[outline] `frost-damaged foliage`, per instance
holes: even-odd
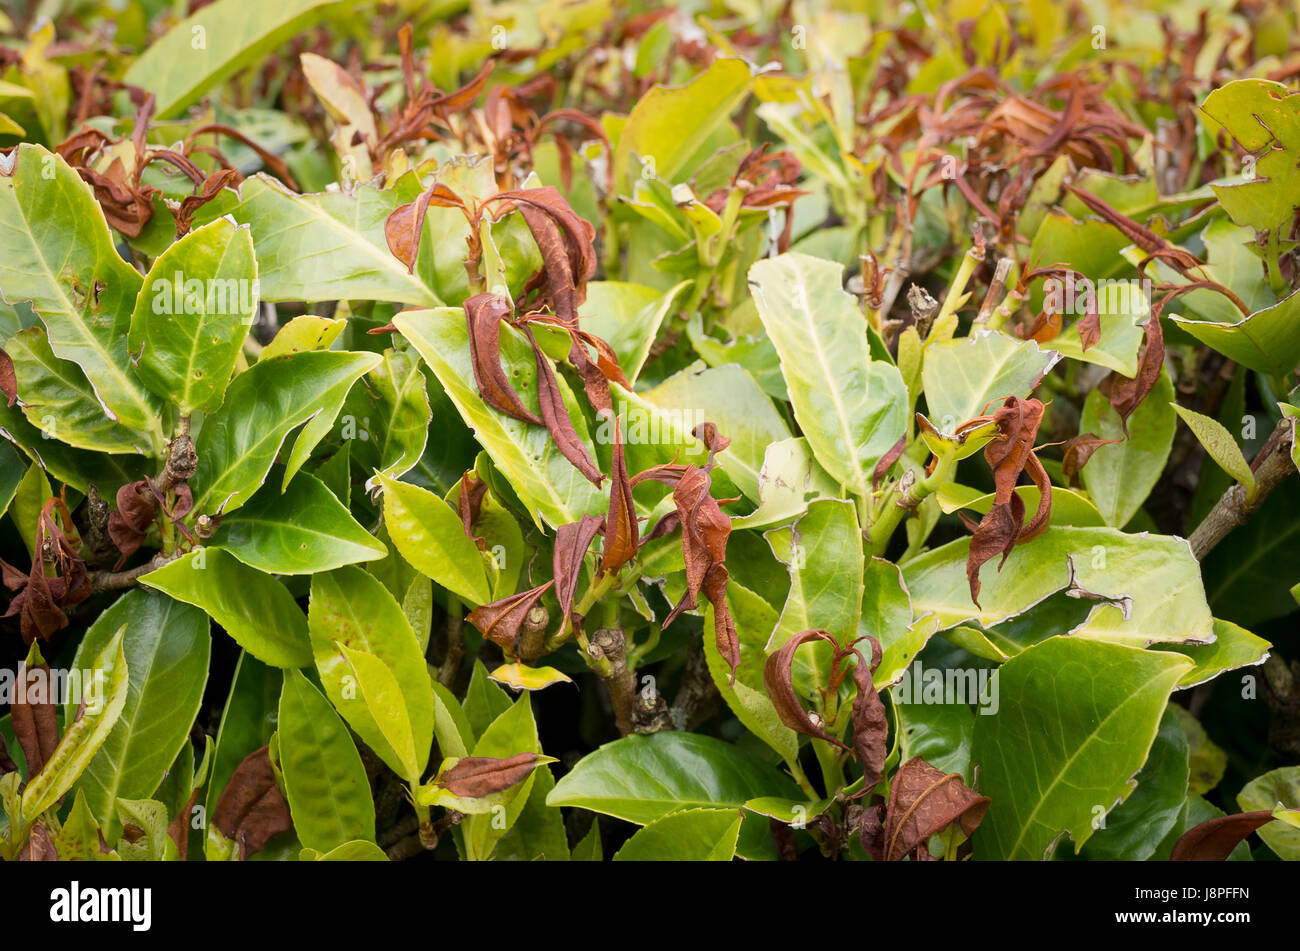
[[[343,0],[8,6],[0,33],[0,579],[8,593],[0,646],[0,855],[7,860],[712,860],[1223,859],[1300,857],[1300,717],[1295,554],[1300,549],[1298,241],[1300,122],[1294,4],[1087,4],[1026,3],[836,4],[356,4]]]

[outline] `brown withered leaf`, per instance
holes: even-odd
[[[195,789],[187,802],[168,825],[167,833],[176,846],[180,861],[186,861],[188,854],[189,835],[192,812],[195,806],[199,790]]]
[[[523,624],[533,606],[554,583],[553,579],[540,586],[508,596],[478,607],[466,615],[466,619],[487,638],[513,654]]]
[[[36,550],[38,554],[29,572],[25,573],[0,559],[0,574],[6,587],[16,592],[3,617],[20,617],[20,630],[26,643],[31,645],[37,638],[46,639],[67,625],[68,619],[63,608],[83,601],[91,595],[91,589],[86,564],[77,553],[77,548],[53,518],[51,510],[62,502],[58,496],[46,501],[38,520]],[[48,573],[48,567],[53,567],[54,575]]]
[[[616,573],[625,563],[635,557],[639,546],[639,526],[632,494],[632,486],[628,475],[619,424],[613,427],[614,437],[612,452],[610,506],[604,525],[604,546],[600,567],[600,573]]]
[[[15,368],[11,358],[4,349],[0,349],[0,392],[6,397],[8,406],[12,407],[17,399],[17,385]]]
[[[446,185],[435,183],[414,201],[399,206],[386,218],[384,228],[385,238],[391,253],[408,268],[408,273],[413,273],[417,259],[423,227],[429,206],[465,208],[463,201]]]
[[[510,383],[501,364],[499,347],[500,322],[512,313],[510,301],[502,295],[484,293],[468,298],[463,305],[466,316],[474,377],[482,397],[490,406],[511,417],[522,421],[540,425],[544,420],[525,406],[520,396]]]
[[[1064,187],[1100,218],[1119,230],[1137,246],[1150,254],[1158,254],[1183,276],[1190,276],[1187,272],[1204,264],[1192,254],[1171,244],[1164,238],[1118,211],[1100,198],[1069,183],[1065,183]]]
[[[121,486],[116,494],[116,509],[111,513],[108,523],[108,534],[121,554],[118,563],[118,567],[140,548],[157,513],[157,503],[151,492],[148,479]]]
[[[575,429],[562,395],[554,370],[549,359],[533,340],[530,331],[529,336],[534,348],[537,371],[538,398],[541,411],[541,420],[550,433],[553,441],[561,453],[580,473],[599,488],[605,476],[600,471],[590,453]]]
[[[877,804],[864,809],[859,820],[858,833],[863,848],[872,859],[879,862],[884,861],[885,849],[885,835],[883,819],[884,804]]]
[[[501,792],[526,779],[539,764],[542,755],[535,753],[522,753],[507,758],[473,757],[462,758],[439,778],[438,783],[456,796],[466,798],[481,798]]]
[[[11,756],[4,736],[0,733],[0,777],[10,772],[14,772],[19,769]]]
[[[1080,340],[1082,352],[1086,352],[1089,348],[1099,343],[1101,338],[1101,317],[1094,298],[1086,314],[1078,319],[1075,323],[1075,328]]]
[[[1201,823],[1184,833],[1174,845],[1171,855],[1171,861],[1225,861],[1236,846],[1259,828],[1274,819],[1269,809],[1217,817]]]
[[[799,849],[792,827],[772,816],[769,820],[769,831],[780,861],[797,861],[799,856]]]
[[[242,177],[237,169],[225,168],[214,172],[206,178],[195,194],[184,197],[172,213],[176,223],[176,234],[177,238],[187,235],[192,228],[193,216],[197,210],[218,196],[221,191],[227,188],[234,189],[241,183]]]
[[[59,731],[56,714],[56,698],[52,697],[53,685],[48,665],[22,669],[26,688],[23,692],[16,688],[11,706],[11,718],[13,731],[26,759],[27,765],[26,779],[30,782],[43,768],[48,761],[59,741]]]
[[[1100,388],[1110,401],[1112,407],[1120,417],[1124,435],[1128,436],[1127,421],[1157,383],[1164,362],[1165,350],[1158,312],[1153,312],[1145,325],[1145,340],[1136,375],[1131,379],[1113,372],[1102,381]]]
[[[907,438],[905,434],[880,459],[873,472],[872,485],[873,491],[879,488],[881,482],[902,454],[907,445]]]
[[[584,559],[592,541],[602,528],[604,517],[585,515],[578,521],[561,526],[557,529],[553,550],[553,578],[562,615],[561,626],[558,633],[561,637],[570,621],[577,627],[581,620],[573,617],[572,612],[577,583],[581,577]]]
[[[461,477],[458,498],[458,511],[465,535],[482,551],[487,551],[486,539],[482,536],[474,535],[473,526],[479,519],[482,501],[487,491],[487,484],[471,470],[467,470]]]
[[[246,756],[237,767],[220,796],[211,820],[225,837],[238,843],[241,861],[262,850],[273,836],[293,827],[288,805],[277,785],[268,753],[268,747],[264,745]]]
[[[729,577],[729,571],[724,564],[715,564],[708,571],[703,586],[703,590],[714,611],[714,627],[715,645],[721,657],[728,662],[730,670],[730,685],[734,686],[737,671],[740,661],[740,650],[738,632],[726,598],[726,590]]]
[[[1018,494],[1013,493],[1010,500],[1004,504],[995,504],[974,529],[968,553],[967,574],[972,600],[979,607],[978,595],[981,587],[979,571],[983,564],[1001,553],[1003,563],[1016,544],[1024,519],[1024,502]]]
[[[561,193],[551,185],[539,188],[503,191],[488,200],[506,203],[519,211],[537,244],[543,260],[543,269],[525,285],[525,292],[539,291],[541,301],[550,306],[557,317],[567,321],[576,321],[578,306],[585,302],[586,284],[596,269],[595,228],[575,212]]]
[[[1062,452],[1062,473],[1070,486],[1077,486],[1080,472],[1097,449],[1104,445],[1123,442],[1119,439],[1103,439],[1095,433],[1083,433],[1072,438],[1064,444]]]
[[[853,747],[865,773],[862,794],[867,793],[883,779],[885,762],[887,754],[886,743],[888,724],[884,706],[874,686],[872,676],[882,660],[882,647],[873,636],[864,635],[871,646],[871,657],[868,663],[861,652],[855,648],[852,653],[856,655],[856,664],[852,674],[857,690],[852,707]]]
[[[819,640],[827,642],[838,652],[839,647],[833,635],[823,629],[812,629],[796,633],[780,648],[768,657],[764,665],[764,683],[769,697],[781,721],[789,728],[804,735],[817,738],[846,750],[850,749],[844,743],[827,733],[819,722],[814,721],[797,696],[793,684],[793,663],[795,652],[804,644]]]
[[[898,861],[910,854],[918,858],[917,850],[923,847],[930,836],[957,822],[968,837],[983,819],[991,800],[976,793],[967,787],[958,773],[944,773],[919,757],[915,757],[902,765],[892,778],[885,826],[883,855],[886,861]]]
[[[48,830],[44,824],[38,822],[33,826],[28,840],[20,852],[18,860],[22,862],[46,862],[59,860],[58,851]]]
[[[1003,504],[1009,501],[1019,476],[1033,450],[1034,442],[1044,411],[1044,405],[1037,399],[1021,399],[1012,395],[992,414],[1000,432],[984,449],[985,458],[993,472],[995,487],[995,502]]]
[[[995,485],[994,504],[974,530],[967,559],[967,573],[972,600],[977,606],[980,587],[979,570],[984,563],[1000,553],[1003,563],[1019,541],[1032,539],[1046,529],[1050,515],[1051,485],[1045,471],[1034,453],[1034,440],[1044,412],[1044,405],[1037,399],[1021,399],[1011,395],[994,413],[992,418],[998,429],[998,434],[985,448],[985,457],[993,473]],[[1021,473],[1027,471],[1040,491],[1040,502],[1035,515],[1028,525],[1023,524],[1025,504],[1014,489]]]

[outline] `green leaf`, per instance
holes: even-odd
[[[106,453],[150,452],[151,447],[140,435],[109,417],[90,383],[78,365],[58,357],[51,350],[45,329],[32,327],[10,337],[4,348],[13,361],[23,413],[29,422],[48,439],[57,440],[75,448]]]
[[[1166,644],[1152,645],[1156,649],[1174,651],[1194,661],[1194,667],[1185,673],[1178,683],[1181,690],[1210,681],[1225,671],[1263,663],[1272,644],[1233,623],[1216,618],[1213,622],[1214,640],[1211,644]]]
[[[1133,518],[1159,479],[1169,455],[1176,427],[1176,418],[1169,405],[1173,397],[1173,387],[1167,374],[1162,371],[1159,380],[1128,421],[1128,437],[1125,438],[1120,419],[1103,393],[1095,389],[1087,395],[1078,431],[1094,433],[1105,439],[1121,439],[1120,443],[1100,446],[1080,471],[1080,480],[1108,524],[1121,529]]]
[[[258,364],[238,376],[229,386],[222,409],[206,418],[195,444],[200,466],[192,482],[196,513],[233,512],[259,489],[289,432],[306,421],[309,428],[323,418],[327,431],[353,382],[380,362],[376,354],[337,352],[304,352]],[[286,481],[306,459],[290,459]]]
[[[763,675],[767,641],[778,620],[778,613],[759,596],[732,580],[728,583],[726,597],[736,626],[740,649],[740,661],[733,686],[730,666],[718,651],[716,640],[711,634],[714,621],[712,604],[705,608],[703,647],[710,676],[728,706],[744,726],[774,749],[787,762],[795,762],[798,756],[799,736],[783,723],[767,693]]]
[[[979,767],[981,792],[991,798],[990,808],[974,838],[977,859],[1045,859],[1063,834],[1069,833],[1078,851],[1093,833],[1093,819],[1129,797],[1135,785],[1131,779],[1146,761],[1171,689],[1188,665],[1185,660],[1160,653],[1075,638],[1052,637],[1012,658],[1000,670],[1000,705],[997,714],[976,717],[971,760]]]
[[[77,363],[85,373],[110,419],[138,433],[149,453],[159,455],[166,444],[159,419],[162,402],[145,388],[131,365],[126,345],[131,312],[143,280],[117,253],[109,228],[90,188],[63,159],[34,144],[20,144],[12,176],[0,176],[0,287],[7,302],[30,301],[47,328],[50,348],[57,357]]]
[[[439,306],[444,302],[390,252],[384,234],[384,221],[398,206],[414,199],[419,185],[407,194],[399,189],[380,190],[366,184],[357,184],[352,195],[329,193],[299,195],[260,173],[245,181],[240,188],[241,202],[228,212],[238,223],[250,225],[257,250],[261,297],[268,301],[383,300],[418,306]]]
[[[1137,785],[1132,795],[1105,817],[1103,826],[1095,831],[1082,852],[1090,860],[1145,861],[1153,856],[1163,839],[1176,824],[1185,803],[1189,780],[1189,754],[1186,736],[1174,710],[1183,708],[1171,703],[1166,709],[1144,765],[1134,778]]]
[[[379,471],[391,478],[398,478],[417,464],[425,449],[431,414],[422,364],[415,351],[387,349],[383,354],[383,362],[362,378],[361,385],[352,388],[343,410],[361,422],[369,438],[351,441],[351,455],[366,472]]]
[[[227,551],[246,565],[269,573],[289,575],[312,574],[353,563],[385,558],[389,550],[358,523],[329,489],[313,475],[301,472],[281,495],[271,483],[260,490],[233,514],[223,518],[209,546]]]
[[[293,318],[279,329],[274,338],[263,349],[258,358],[259,362],[308,350],[328,350],[347,325],[347,320],[342,318],[328,318],[308,313]]]
[[[463,707],[464,727],[468,727],[467,741],[471,749],[475,740],[480,737],[491,723],[511,706],[511,700],[505,691],[492,682],[486,668],[480,660],[475,659]]]
[[[404,310],[393,321],[430,366],[458,411],[541,526],[541,518],[554,527],[576,521],[584,514],[604,514],[609,500],[560,454],[546,428],[519,421],[488,407],[480,398],[472,371],[465,315],[460,309]],[[502,364],[525,405],[536,412],[536,363],[530,347],[519,332],[502,324],[500,344]],[[563,377],[558,378],[560,389],[579,435],[585,438],[587,426]]]
[[[212,411],[219,406],[259,304],[257,270],[250,230],[222,217],[184,236],[155,260],[146,277],[131,319],[129,342],[132,353],[139,355],[136,365],[141,380],[157,395],[173,403],[185,417],[198,410]]]
[[[877,689],[897,681],[914,660],[936,628],[931,618],[913,618],[911,601],[898,566],[884,559],[874,557],[865,562],[864,581],[857,637],[869,635],[875,638],[882,648],[882,660],[872,676]]]
[[[168,853],[168,845],[175,858],[175,846],[167,835],[168,819],[165,804],[151,799],[139,800],[117,799],[115,803],[115,821],[120,828],[132,827],[130,837],[124,835],[117,841],[116,850],[124,861],[162,861]]]
[[[650,823],[670,813],[689,808],[738,808],[751,799],[768,796],[799,800],[805,799],[793,781],[772,767],[749,757],[738,747],[704,735],[674,732],[662,732],[648,735],[632,735],[603,746],[585,757],[561,779],[547,801],[549,805],[582,807],[639,824]]]
[[[425,765],[433,738],[434,705],[428,670],[417,640],[398,603],[379,581],[358,567],[351,566],[313,575],[308,623],[314,660],[327,696],[360,738],[393,768],[410,781],[417,781]],[[370,692],[361,696],[361,676],[373,682]],[[401,748],[390,746],[389,735],[397,738]],[[379,672],[378,666],[384,667],[388,677]]]
[[[357,840],[344,843],[323,854],[317,850],[308,848],[303,849],[299,860],[356,862],[361,861],[389,861],[385,852],[372,842],[363,840]]]
[[[410,782],[417,782],[423,770],[422,758],[416,749],[411,720],[400,685],[393,673],[378,656],[364,651],[353,650],[341,643],[336,644],[351,672],[351,681],[355,686],[356,700],[363,704],[369,718],[378,728],[384,744],[374,749],[386,762],[393,764],[398,775]],[[348,674],[344,674],[344,696],[347,696]],[[349,711],[350,718],[358,715]]]
[[[972,620],[986,627],[1019,615],[1057,591],[1084,591],[1093,604],[1085,620],[1068,630],[1045,631],[1146,646],[1154,642],[1213,642],[1213,622],[1201,583],[1200,568],[1185,539],[1141,533],[1129,535],[1112,528],[1053,527],[1037,540],[1016,546],[999,572],[992,562],[981,572],[980,608],[972,602],[965,570],[970,539],[960,539],[913,558],[902,567],[915,615],[934,612],[941,631]]]
[[[1053,351],[1041,349],[1034,340],[1019,341],[1005,334],[987,331],[970,336],[931,343],[925,350],[922,377],[929,417],[942,432],[951,434],[962,422],[982,414],[991,402],[999,403],[1009,396],[1027,397],[1039,380],[1059,358]]]
[[[713,131],[724,122],[749,90],[752,82],[752,70],[743,60],[720,58],[683,87],[656,86],[639,99],[629,115],[615,146],[613,162],[614,180],[619,189],[629,188],[634,177],[644,174],[669,182],[682,181],[691,170],[687,163]],[[640,166],[633,161],[633,155],[640,159]]]
[[[246,651],[241,653],[235,669],[219,727],[205,794],[205,815],[212,816],[221,795],[237,767],[249,753],[268,744],[275,730],[283,681],[282,670],[263,664]],[[209,823],[209,831],[216,829]]]
[[[772,442],[766,447],[758,481],[759,506],[748,515],[732,519],[732,529],[758,529],[787,523],[806,512],[809,502],[819,498],[832,498],[839,495],[839,485],[816,461],[804,436]]]
[[[546,799],[556,784],[549,769],[537,769],[532,774],[533,783],[527,801],[516,822],[501,838],[493,851],[493,858],[498,861],[566,861],[570,858],[564,821],[561,809],[547,805]]]
[[[476,546],[466,535],[458,514],[444,501],[425,489],[390,479],[381,474],[377,478],[384,495],[383,507],[385,524],[392,540],[403,557],[419,571],[473,605],[485,604],[492,600],[483,560]]]
[[[764,326],[781,357],[781,366],[798,422],[821,466],[858,495],[869,490],[874,465],[905,432],[908,405],[905,387],[896,367],[871,360],[862,315],[853,297],[842,290],[842,266],[793,252],[754,263],[749,272],[750,287]]]
[[[613,281],[593,281],[588,283],[586,301],[579,308],[583,328],[608,342],[613,349],[628,380],[635,382],[644,365],[650,349],[668,313],[687,282],[680,283],[666,292],[643,285]]]
[[[1208,346],[1241,364],[1262,373],[1280,376],[1290,373],[1300,361],[1300,337],[1294,329],[1300,319],[1300,290],[1279,302],[1233,322],[1198,321],[1174,315],[1170,318],[1181,328]]]
[[[635,833],[614,856],[614,861],[730,861],[734,856],[742,820],[741,811],[733,809],[692,809],[670,814],[647,825]]]
[[[141,577],[141,584],[163,591],[175,599],[201,608],[229,633],[232,638],[258,659],[271,666],[293,668],[310,665],[312,656],[308,640],[306,619],[290,592],[271,575],[245,565],[221,549],[201,548]]]
[[[74,448],[58,441],[44,438],[42,433],[28,421],[18,406],[9,407],[0,399],[0,436],[23,451],[34,463],[35,475],[44,478],[44,472],[80,492],[86,492],[89,485],[116,486],[135,481],[156,470],[156,464],[139,455],[111,455]]]
[[[1279,804],[1288,809],[1300,809],[1300,766],[1286,766],[1263,774],[1251,780],[1237,795],[1237,802],[1242,811],[1272,810]],[[1259,836],[1278,857],[1285,861],[1300,861],[1300,829],[1294,825],[1275,820],[1258,829]]]
[[[925,698],[914,679],[911,685],[912,695],[908,703],[900,699],[902,687],[891,690],[898,742],[898,763],[905,763],[915,757],[920,757],[933,766],[946,772],[958,772],[969,783],[973,778],[971,774],[971,744],[977,716],[968,703],[934,703],[920,702]]]
[[[83,659],[83,671],[101,671],[103,678],[102,686],[93,692],[82,685],[82,695],[71,698],[78,703],[84,698],[88,704],[82,716],[65,726],[60,740],[39,774],[30,780],[23,792],[21,810],[23,825],[27,826],[67,793],[107,739],[125,704],[128,690],[128,673],[124,650],[125,624],[105,643],[99,652]]]
[[[698,363],[674,375],[644,395],[645,402],[682,420],[682,431],[688,435],[693,427],[704,421],[715,423],[720,433],[731,440],[731,444],[716,456],[717,463],[745,495],[754,500],[759,500],[759,477],[768,444],[791,437],[789,429],[767,397],[745,369],[735,365],[707,369]],[[629,434],[637,420],[629,420]]]
[[[782,646],[791,637],[804,630],[818,628],[827,630],[844,647],[857,638],[862,608],[864,561],[861,536],[854,505],[849,501],[825,499],[810,503],[807,513],[788,529],[774,529],[765,534],[776,556],[789,567],[791,585],[778,622],[766,646],[769,654]],[[829,658],[829,645],[815,645],[808,655]],[[824,688],[824,677],[815,686]],[[805,686],[796,680],[802,693]]]
[[[78,789],[72,809],[64,820],[60,829],[53,837],[60,861],[120,861],[121,857],[114,851],[100,852],[100,829],[86,801],[84,793]]]
[[[375,812],[366,771],[348,730],[324,696],[300,671],[286,671],[278,712],[279,753],[286,794],[299,840],[305,846],[326,853],[354,839],[373,841],[375,834]]]
[[[179,751],[187,744],[189,732],[199,711],[207,679],[211,640],[208,617],[200,610],[151,590],[138,588],[127,592],[95,620],[79,646],[72,667],[84,670],[121,628],[126,627],[122,642],[128,673],[128,688],[122,710],[104,742],[76,785],[110,840],[115,819],[114,802],[118,799],[136,800],[153,798]],[[69,704],[64,713],[68,723],[76,716],[76,706]]]
[[[174,26],[167,34],[147,48],[126,73],[125,81],[155,95],[158,120],[177,115],[209,90],[243,68],[261,62],[268,54],[322,18],[332,8],[345,9],[352,4],[333,0],[286,0],[272,5],[251,0],[218,0]]]
[[[1206,124],[1210,131],[1221,125],[1243,149],[1258,156],[1251,174],[1243,175],[1246,181],[1240,184],[1211,184],[1211,188],[1235,223],[1262,231],[1278,227],[1290,219],[1300,194],[1300,173],[1297,162],[1300,151],[1300,99],[1281,83],[1254,78],[1230,82],[1210,93],[1200,109],[1212,121]]]

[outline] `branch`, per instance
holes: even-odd
[[[615,716],[615,720],[621,736],[637,733],[645,734],[674,729],[667,703],[657,690],[650,689],[638,694],[636,670],[628,668],[626,637],[621,628],[603,628],[594,632],[587,653],[597,662],[598,670],[608,689]]]
[[[121,571],[99,571],[90,573],[89,578],[92,593],[99,593],[132,587],[137,584],[139,578],[166,565],[177,558],[179,553],[169,556],[159,553],[147,562],[133,568]]]
[[[1194,556],[1200,561],[1232,530],[1244,524],[1261,506],[1268,495],[1283,479],[1296,472],[1296,467],[1290,456],[1295,436],[1295,420],[1283,417],[1252,465],[1256,481],[1256,491],[1253,499],[1248,499],[1245,489],[1239,484],[1235,484],[1226,491],[1192,534],[1189,540]]]

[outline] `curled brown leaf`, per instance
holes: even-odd
[[[500,323],[513,312],[509,300],[501,295],[484,293],[468,298],[463,305],[467,323],[473,372],[481,396],[490,406],[511,417],[522,421],[540,425],[544,420],[525,406],[519,394],[510,383],[501,364],[500,355]],[[541,382],[539,372],[539,390]]]
[[[521,629],[531,609],[554,583],[553,579],[540,586],[502,598],[488,604],[481,605],[466,615],[466,619],[487,638],[509,652],[514,653]]]
[[[766,659],[764,666],[764,682],[767,693],[782,723],[796,732],[819,739],[845,750],[849,749],[843,742],[826,732],[822,723],[803,707],[793,687],[793,664],[795,653],[802,645],[815,641],[822,641],[830,644],[834,650],[840,649],[833,635],[822,629],[812,629],[796,633]]]
[[[1127,421],[1158,382],[1163,364],[1165,352],[1162,330],[1158,313],[1153,312],[1145,324],[1145,342],[1136,374],[1132,379],[1113,372],[1103,380],[1100,389],[1106,395],[1115,411],[1120,417],[1124,435],[1128,436]]]
[[[54,687],[48,665],[20,668],[25,682],[23,690],[15,690],[11,711],[12,728],[26,759],[28,782],[39,773],[52,755],[59,740],[59,731],[56,714],[56,703],[53,694]]]
[[[562,615],[560,635],[564,633],[566,627],[571,621],[577,628],[581,619],[573,617],[573,604],[585,557],[592,541],[602,528],[604,518],[585,514],[579,521],[561,526],[557,529],[552,558],[553,578]]]

